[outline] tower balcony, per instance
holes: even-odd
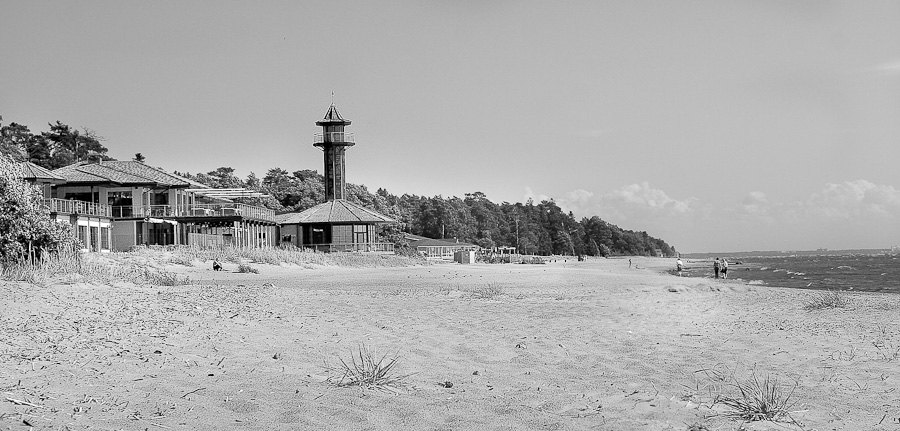
[[[354,134],[349,132],[328,132],[324,133],[318,133],[314,134],[314,144],[329,143],[355,143]]]

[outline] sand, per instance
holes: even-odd
[[[803,307],[816,292],[747,285],[740,282],[681,278],[660,273],[674,262],[668,259],[632,258],[638,268],[629,268],[627,259],[568,260],[542,265],[433,265],[407,268],[351,269],[256,265],[260,274],[238,274],[230,263],[222,273],[203,267],[168,267],[189,275],[197,285],[166,287],[119,285],[56,284],[43,287],[5,281],[0,288],[0,429],[150,429],[520,430],[524,429],[597,430],[900,430],[900,295],[848,293],[849,308],[806,311]],[[725,375],[733,382],[753,375],[778,379],[791,394],[790,422],[744,422],[726,416],[727,409],[713,399],[730,390],[714,376]],[[363,345],[382,354],[399,355],[396,372],[409,375],[401,388],[380,390],[337,386],[335,367]]]

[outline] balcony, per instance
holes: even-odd
[[[117,218],[170,217],[211,217],[240,216],[250,219],[274,221],[275,217],[275,210],[236,203],[226,204],[199,204],[179,206],[167,205],[155,205],[143,206],[139,205],[127,206],[112,206],[112,217]]]
[[[321,252],[366,252],[389,253],[394,253],[394,243],[334,243],[332,244],[306,244],[302,245],[303,248],[312,249]]]
[[[355,143],[355,141],[353,133],[345,132],[329,132],[327,133],[318,133],[314,134],[314,144],[327,143]]]
[[[53,198],[44,200],[44,204],[48,207],[51,213],[75,214],[82,215],[104,217],[112,217],[112,207],[106,205],[82,201]]]

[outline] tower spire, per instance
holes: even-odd
[[[322,149],[324,154],[325,195],[328,202],[345,198],[345,154],[346,148],[355,145],[353,134],[344,131],[345,126],[351,125],[351,121],[343,118],[334,104],[332,90],[332,103],[322,120],[316,122],[317,125],[322,127],[322,132],[315,135],[313,145]]]

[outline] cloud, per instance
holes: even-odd
[[[537,196],[530,187],[526,185],[525,192],[523,201],[526,201],[530,199],[537,203],[542,201],[551,199],[549,196],[541,194]]]
[[[668,196],[663,190],[652,188],[647,181],[639,184],[632,184],[601,196],[600,200],[601,206],[618,212],[624,216],[632,216],[639,215],[655,217],[663,217],[687,215],[696,211],[695,199],[677,200]]]
[[[835,184],[827,184],[823,190],[810,196],[806,201],[801,203],[798,212],[803,215],[816,218],[834,220],[847,220],[874,217],[883,218],[900,219],[900,191],[891,186],[885,185],[877,185],[865,180],[856,180]]]
[[[876,68],[879,71],[889,74],[900,74],[900,60],[884,64]]]

